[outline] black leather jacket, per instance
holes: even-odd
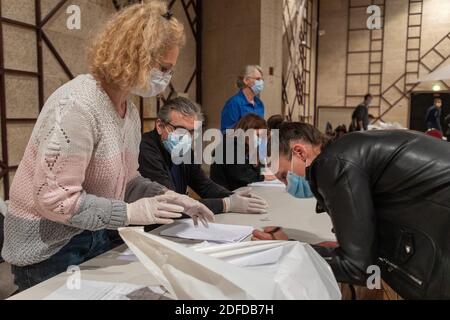
[[[338,281],[348,283],[365,285],[367,277],[373,274],[367,272],[367,268],[374,264],[381,268],[381,277],[405,299],[450,298],[450,144],[417,132],[403,131],[372,131],[368,132],[349,134],[326,147],[307,170],[307,177],[319,204],[331,217],[339,244],[337,249],[316,248],[331,266]]]

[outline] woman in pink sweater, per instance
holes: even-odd
[[[183,212],[205,223],[213,220],[213,213],[203,205],[193,199],[169,191],[164,187],[140,176],[138,172],[138,158],[141,126],[138,111],[129,98],[133,93],[148,97],[161,93],[169,83],[185,37],[183,26],[168,12],[166,3],[154,1],[148,4],[133,5],[116,15],[98,36],[91,49],[89,59],[91,74],[79,76],[55,91],[46,103],[40,115],[12,185],[9,211],[5,220],[5,240],[2,255],[11,265],[19,290],[23,290],[64,271],[70,266],[80,264],[110,249],[106,230],[130,225],[169,224]]]

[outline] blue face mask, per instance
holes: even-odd
[[[163,141],[163,145],[168,152],[172,155],[175,150],[176,154],[177,155],[181,155],[181,156],[185,154],[191,149],[192,145],[192,140],[191,136],[187,134],[183,135],[179,135],[174,132],[170,132],[167,139]]]
[[[254,94],[256,95],[260,95],[264,89],[264,81],[262,80],[256,80],[254,85],[251,88]]]
[[[296,175],[291,168],[291,171],[288,172],[287,177],[287,192],[293,196],[297,198],[302,198],[300,199],[309,198],[313,198],[314,196],[312,192],[309,184],[307,180],[303,177]]]
[[[293,196],[297,198],[313,198],[314,196],[310,188],[310,186],[307,180],[303,177],[297,175],[292,172],[288,172],[287,179],[288,183],[287,188],[287,192]]]

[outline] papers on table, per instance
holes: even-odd
[[[129,249],[127,249],[127,250],[120,254],[117,259],[123,261],[127,261],[131,262],[138,261],[138,259],[133,252]]]
[[[157,300],[164,299],[163,295],[167,292],[162,287],[153,287],[149,288],[144,286],[135,285],[126,283],[115,283],[83,280],[80,284],[80,288],[70,288],[66,285],[61,287],[44,299],[45,300]]]
[[[310,300],[337,299],[341,298],[340,290],[331,269],[325,260],[309,245],[294,241],[262,241],[231,243],[210,246],[204,243],[195,250],[166,239],[127,228],[121,228],[119,233],[126,243],[152,275],[169,293],[171,298],[183,300],[242,300],[246,299],[267,300],[284,300],[288,299],[297,300],[306,299]]]
[[[226,225],[210,223],[208,229],[201,224],[197,227],[194,226],[193,221],[190,219],[177,222],[173,225],[159,233],[163,236],[181,238],[186,239],[206,241],[218,243],[233,243],[242,241],[252,234],[254,228],[249,226]]]
[[[245,254],[227,259],[224,260],[235,265],[243,267],[260,266],[266,265],[275,264],[279,261],[283,253],[283,248],[280,247],[262,252],[260,252],[253,254],[245,255]]]
[[[257,182],[247,185],[250,187],[276,187],[285,188],[286,186],[279,180],[274,180],[272,181],[267,181]]]
[[[207,254],[212,257],[219,258],[230,263],[241,267],[264,266],[275,264],[279,261],[283,253],[283,248],[279,246],[279,243],[267,242],[261,242],[258,247],[254,247],[254,242],[245,242],[237,244],[221,245],[197,247],[190,247],[196,251]]]

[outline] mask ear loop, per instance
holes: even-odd
[[[168,136],[167,139],[169,139],[172,134],[173,134],[174,130],[170,131],[172,130],[169,130],[169,127],[171,127],[170,123],[165,123],[164,121],[164,127],[166,131]]]
[[[294,150],[292,150],[291,157],[292,155],[291,168],[291,173],[294,173],[293,169],[294,167],[294,160],[295,156],[294,154]]]
[[[293,169],[294,167],[294,159],[295,157],[294,150],[292,150],[292,155],[291,168],[291,172],[294,173]],[[305,162],[305,168],[306,166],[306,162],[307,162],[305,159],[304,164]]]

